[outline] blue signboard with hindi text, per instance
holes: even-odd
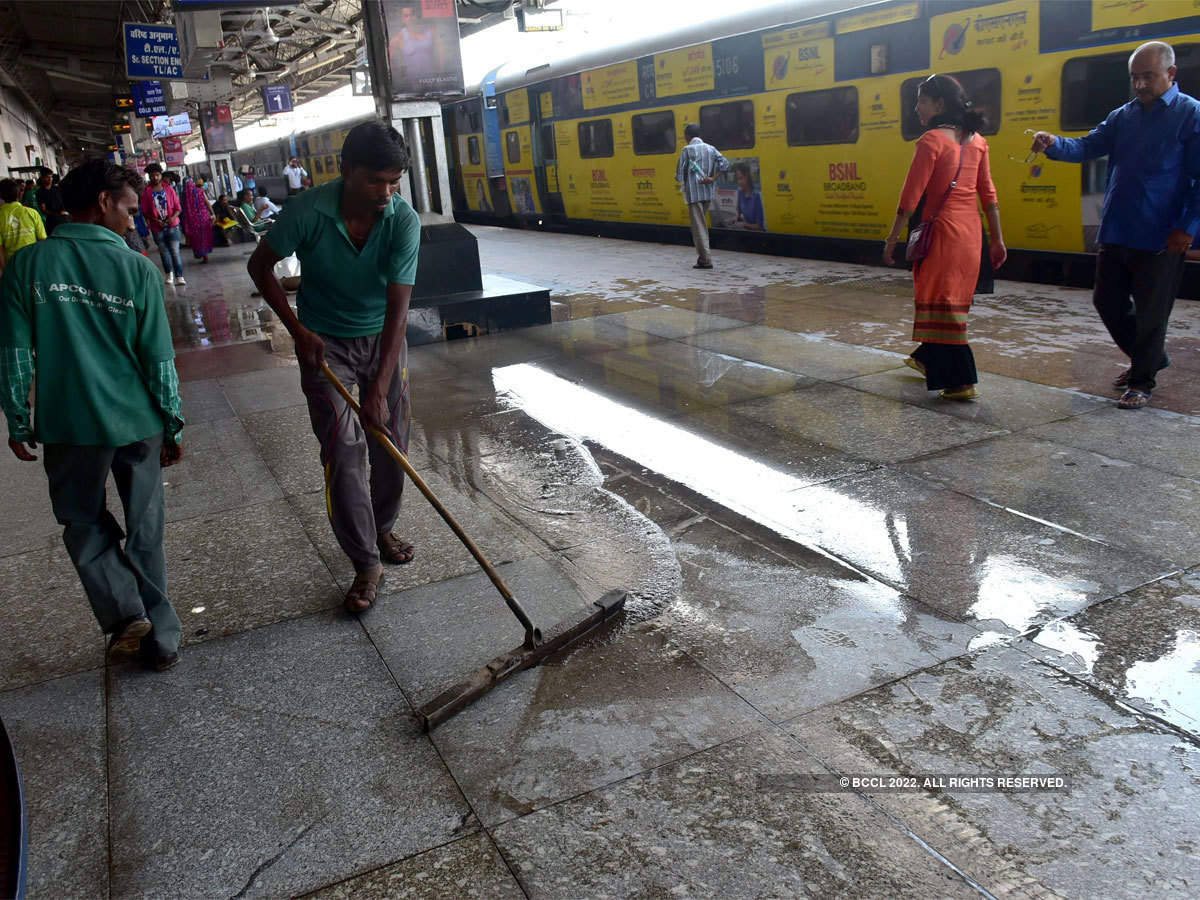
[[[135,116],[145,118],[165,114],[167,110],[164,87],[161,81],[136,81],[131,83],[132,94],[134,99]]]
[[[138,23],[123,23],[126,74],[129,79],[183,79],[181,55],[175,28],[169,25]]]

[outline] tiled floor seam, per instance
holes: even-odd
[[[103,679],[104,727],[104,741],[105,821],[105,833],[107,849],[106,886],[106,896],[111,900],[114,871],[112,799],[112,769],[111,748],[112,744],[110,691],[111,667],[106,664]]]

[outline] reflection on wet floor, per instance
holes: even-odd
[[[506,609],[420,495],[406,496],[400,527],[419,555],[384,581],[379,606],[355,622],[335,612],[352,573],[325,523],[322,479],[290,340],[248,284],[243,247],[188,270],[188,286],[167,289],[193,451],[167,478],[171,580],[186,627],[186,664],[166,680],[108,673],[35,472],[0,462],[20,515],[1,525],[0,570],[17,596],[51,592],[43,628],[0,630],[0,713],[46,746],[31,770],[40,832],[76,836],[80,855],[91,853],[92,819],[63,822],[63,783],[108,815],[116,853],[67,870],[57,851],[35,847],[40,887],[70,894],[293,895],[332,884],[330,896],[375,896],[401,876],[428,884],[435,895],[691,894],[737,896],[747,882],[834,896],[1064,896],[1192,896],[1200,827],[1186,798],[1200,754],[1200,521],[1194,385],[1200,388],[1200,309],[1178,304],[1159,409],[1117,413],[1108,384],[1119,363],[1084,292],[1008,283],[977,302],[971,325],[985,394],[977,404],[952,405],[930,396],[901,360],[912,347],[905,276],[862,267],[726,253],[713,273],[693,273],[686,248],[478,229],[485,266],[535,282],[557,258],[552,325],[410,349],[414,415],[410,458],[540,618],[619,587],[632,593],[624,622],[564,658],[512,680],[432,735],[433,749],[410,722],[410,704],[520,639]],[[790,795],[754,789],[758,776],[792,772],[996,772],[1067,772],[1078,786],[1071,794]],[[147,835],[127,825],[154,796],[206,798],[203,825],[183,799],[164,811],[153,859],[130,852]],[[56,768],[58,733],[92,755]],[[694,854],[699,822],[709,854]]]

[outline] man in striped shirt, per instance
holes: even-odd
[[[685,128],[685,138],[687,142],[681,151],[677,167],[676,179],[681,185],[685,201],[688,205],[691,229],[698,256],[694,269],[712,269],[708,228],[708,215],[715,191],[713,187],[717,174],[730,169],[730,163],[716,148],[702,140],[699,124],[689,123]]]

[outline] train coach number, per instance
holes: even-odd
[[[715,74],[717,78],[722,78],[728,76],[733,76],[739,74],[739,65],[738,56],[732,55],[733,56],[718,57],[714,59]]]

